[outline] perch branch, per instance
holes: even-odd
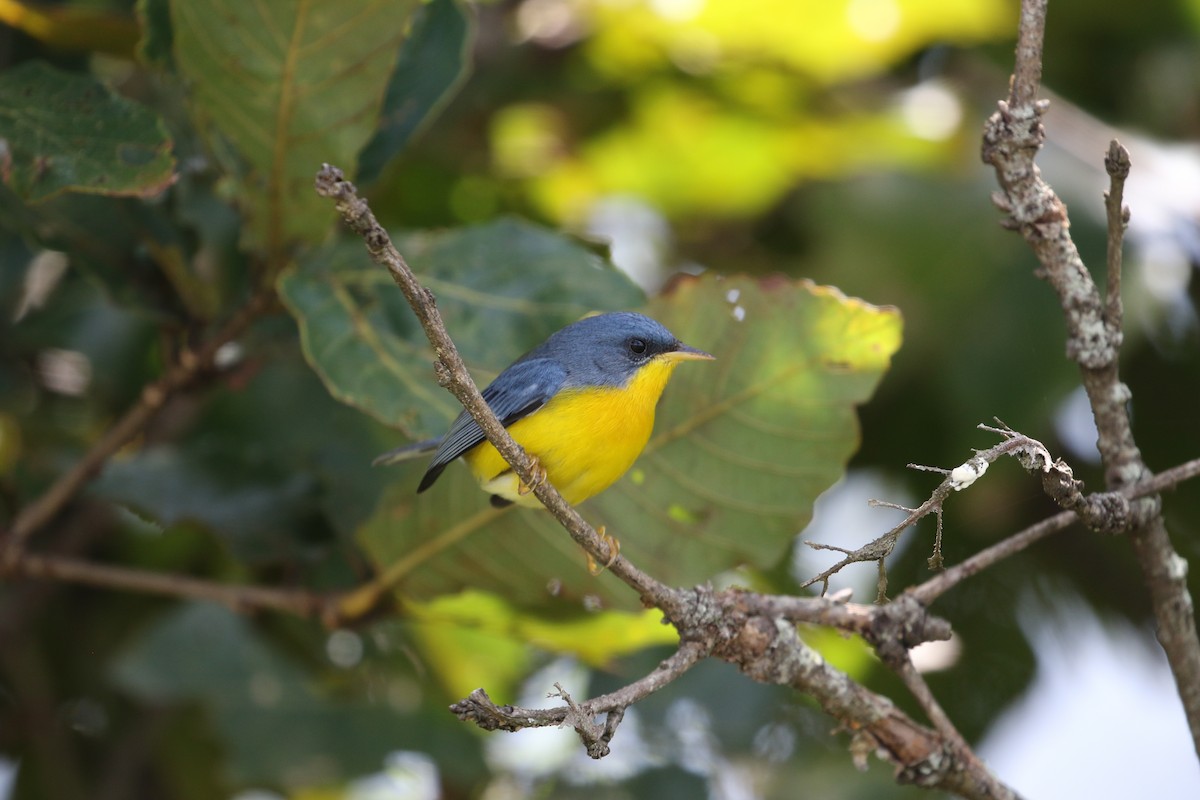
[[[608,570],[639,593],[645,603],[659,607],[670,617],[678,608],[674,592],[618,555],[611,563],[608,543],[561,496],[549,481],[536,481],[528,457],[495,416],[480,393],[447,331],[431,291],[422,286],[354,186],[337,167],[325,164],[316,176],[315,187],[318,194],[334,200],[337,209],[350,229],[362,237],[373,260],[387,270],[406,297],[435,351],[439,383],[449,390],[478,423],[486,437],[527,486],[534,486],[533,493],[567,530],[571,536],[597,563],[608,564]]]
[[[569,724],[576,729],[593,757],[603,754],[615,725],[611,714],[624,712],[630,703],[666,684],[708,653],[734,664],[747,676],[759,682],[788,686],[815,698],[825,711],[855,731],[852,747],[856,752],[879,752],[898,766],[897,781],[948,791],[969,798],[1017,798],[1016,793],[996,779],[965,745],[916,723],[888,699],[869,690],[830,666],[800,638],[790,617],[862,630],[867,638],[890,643],[900,654],[918,642],[949,635],[944,622],[927,617],[918,603],[907,601],[883,606],[850,606],[838,598],[772,598],[736,589],[719,592],[701,586],[694,590],[698,605],[716,610],[708,621],[687,630],[691,637],[654,673],[614,693],[578,704],[560,690],[565,706],[537,710],[496,705],[481,688],[451,708],[461,718],[489,730],[517,730],[528,727]],[[594,719],[599,713],[610,714],[602,728]],[[850,611],[844,618],[835,609],[840,606]],[[893,634],[875,635],[889,629]]]
[[[1042,178],[1034,160],[1046,136],[1041,121],[1048,101],[1035,99],[1039,88],[1047,0],[1022,0],[1012,92],[985,124],[981,155],[994,168],[1000,189],[992,199],[1006,215],[1005,226],[1020,232],[1040,262],[1036,274],[1048,282],[1058,296],[1067,326],[1066,355],[1077,363],[1098,430],[1098,446],[1104,464],[1107,488],[1117,492],[1152,478],[1133,437],[1127,406],[1132,394],[1119,377],[1118,360],[1121,337],[1119,305],[1119,272],[1110,275],[1107,303],[1102,298],[1071,237],[1066,207]],[[1188,721],[1196,753],[1200,756],[1200,639],[1197,635],[1193,602],[1187,588],[1187,562],[1174,550],[1162,518],[1160,498],[1149,494],[1133,505],[1127,527],[1155,615],[1159,640],[1167,657]],[[1119,199],[1127,165],[1122,163],[1119,145],[1111,146],[1109,206],[1109,264],[1120,269],[1116,253],[1127,217]]]

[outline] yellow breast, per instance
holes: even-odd
[[[630,468],[645,446],[653,428],[656,404],[677,362],[665,359],[654,359],[640,369],[625,387],[577,388],[561,391],[539,410],[509,426],[510,435],[528,452],[538,458],[549,480],[570,504],[577,504],[609,487]],[[527,506],[541,505],[532,494],[518,495],[519,480],[493,446],[485,441],[462,456],[485,491]]]

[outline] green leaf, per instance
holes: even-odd
[[[314,478],[305,472],[281,475],[263,475],[264,468],[244,451],[218,451],[201,458],[196,452],[156,447],[110,465],[94,486],[95,491],[164,527],[183,522],[199,522],[228,542],[236,557],[249,561],[277,558],[290,549],[297,549],[298,532],[316,506]]]
[[[674,585],[692,585],[742,563],[763,568],[776,562],[809,519],[813,500],[840,477],[860,438],[854,407],[869,398],[900,342],[900,314],[841,296],[836,290],[780,278],[766,280],[708,277],[684,280],[645,309],[688,343],[717,354],[717,362],[682,364],[664,393],[653,438],[629,475],[581,508],[584,517],[621,539],[624,554],[657,578]],[[583,554],[551,516],[540,509],[492,509],[465,469],[451,466],[432,490],[418,497],[413,492],[424,463],[397,468],[397,484],[385,493],[374,517],[361,528],[360,540],[379,569],[388,571],[405,597],[426,598],[468,587],[493,592],[521,605],[575,605],[589,595],[613,603],[631,604],[630,594],[609,575],[589,576]]]
[[[401,49],[399,59],[388,86],[379,129],[360,155],[357,181],[361,186],[376,180],[390,159],[433,120],[466,79],[471,69],[471,52],[475,37],[474,19],[463,5],[455,0],[432,0],[420,9],[413,24],[412,32]]]
[[[0,77],[0,180],[25,202],[39,202],[67,191],[118,196],[148,196],[162,191],[173,181],[174,159],[171,153],[172,143],[158,117],[143,106],[117,95],[91,77],[61,71],[40,62],[28,62],[5,71]]]
[[[356,162],[359,151],[374,132],[388,78],[418,2],[414,0],[370,0],[360,3],[320,0],[258,4],[232,0],[172,0],[171,17],[177,63],[192,85],[192,99],[202,119],[210,122],[233,147],[245,168],[229,162],[230,171],[240,172],[252,243],[276,255],[294,241],[316,241],[324,237],[333,216],[331,206],[312,191],[312,177],[323,161],[348,166]],[[221,157],[221,143],[214,143],[214,150]]]
[[[313,668],[322,659],[323,636],[306,636],[307,663],[285,656],[242,616],[217,605],[190,602],[165,615],[135,639],[111,666],[112,681],[131,695],[155,703],[201,702],[227,753],[229,777],[236,783],[261,783],[297,787],[377,770],[385,754],[395,749],[440,748],[461,754],[468,765],[470,757],[469,731],[444,712],[444,701],[422,704],[423,686],[405,676],[411,669],[404,654],[388,657],[375,650],[375,643],[397,651],[405,644],[395,626],[381,625],[363,632],[363,668],[344,671],[339,693]],[[384,676],[402,678],[394,684],[383,680],[384,687],[395,687],[396,706],[367,697],[367,683],[377,692]]]
[[[435,293],[442,316],[469,366],[477,366],[476,379],[485,383],[511,361],[561,327],[590,311],[636,307],[644,296],[625,276],[575,241],[516,220],[503,220],[445,233],[415,234],[396,242],[411,266]],[[403,296],[384,269],[371,262],[358,238],[334,243],[314,253],[280,280],[281,297],[300,325],[305,355],[333,395],[416,438],[442,432],[460,409],[453,397],[436,385],[431,368],[433,356],[424,335]]]
[[[166,68],[170,66],[172,61],[173,38],[170,23],[170,15],[169,0],[138,0],[135,8],[142,34],[137,46],[137,57],[144,63]]]

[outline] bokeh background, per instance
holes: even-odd
[[[831,562],[803,540],[858,546],[889,528],[895,517],[867,499],[917,504],[936,479],[905,464],[956,465],[995,439],[974,427],[997,417],[1064,456],[1092,490],[1103,486],[1085,401],[1063,352],[1061,315],[1020,237],[1001,228],[989,197],[995,180],[978,158],[981,124],[1006,91],[1018,7],[1012,0],[540,0],[468,4],[437,0],[419,8],[406,53],[437,86],[393,158],[360,161],[375,213],[420,252],[426,240],[512,215],[569,236],[610,260],[651,298],[677,273],[802,277],[903,313],[903,342],[872,399],[860,409],[861,445],[844,477],[818,500],[815,517],[771,567],[712,576],[787,592]],[[606,691],[651,669],[666,651],[661,639],[618,643],[593,629],[536,638],[511,608],[466,612],[384,609],[377,618],[332,632],[311,621],[137,594],[7,578],[0,585],[0,798],[668,798],[911,798],[925,793],[895,785],[886,764],[856,771],[835,723],[790,690],[754,685],[723,664],[704,664],[627,715],[609,758],[591,763],[568,730],[484,735],[453,718],[445,706],[479,683],[508,700],[539,706],[556,680],[579,696]],[[161,370],[171,351],[232,310],[257,277],[313,261],[311,251],[263,248],[259,230],[239,216],[228,151],[180,121],[199,83],[180,32],[181,3],[80,3],[49,6],[0,1],[0,77],[33,59],[99,79],[166,118],[182,179],[149,201],[78,195],[54,208],[5,197],[0,227],[0,513],[10,516],[78,458]],[[297,328],[311,323],[291,290],[286,304],[228,350],[223,373],[173,402],[38,543],[55,552],[232,582],[342,589],[371,573],[380,502],[412,486],[368,463],[404,435],[333,396],[304,355]],[[1152,630],[1146,592],[1126,541],[1072,529],[967,582],[934,606],[955,625],[955,641],[920,657],[936,696],[1001,777],[1031,797],[1197,797],[1200,783],[1182,715]],[[1200,454],[1200,352],[1193,273],[1200,256],[1200,1],[1170,0],[1148,5],[1054,0],[1044,48],[1048,143],[1038,163],[1068,204],[1077,243],[1093,271],[1104,264],[1102,153],[1114,135],[1131,150],[1123,376],[1132,390],[1135,434],[1149,465],[1160,470]],[[1004,462],[947,506],[944,557],[953,563],[1053,512],[1036,481]],[[850,673],[919,716],[897,681],[852,642],[810,633]],[[1186,485],[1164,498],[1175,547],[1194,564],[1200,557],[1200,492]],[[911,530],[888,565],[891,592],[926,578],[933,523]],[[164,211],[185,223],[176,243],[193,278],[169,275],[146,227]],[[864,600],[874,596],[875,567],[863,564],[833,579]],[[638,305],[638,289],[624,281],[608,303]],[[33,26],[28,13],[51,8],[57,25]],[[589,304],[564,286],[565,315]],[[563,639],[594,638],[590,659]]]

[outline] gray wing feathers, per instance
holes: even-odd
[[[505,427],[539,409],[558,392],[565,379],[565,372],[554,360],[535,358],[514,363],[482,392],[484,399]],[[434,482],[448,464],[484,440],[483,432],[474,419],[464,410],[456,419],[442,440],[425,475],[418,488],[418,492],[424,491]]]

